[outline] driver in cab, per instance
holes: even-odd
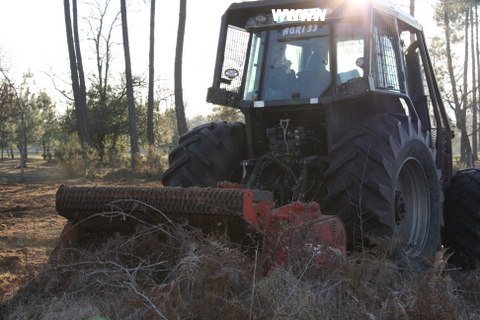
[[[271,47],[270,51],[265,78],[265,100],[278,100],[291,98],[291,94],[295,88],[295,79],[296,79],[294,70],[290,69],[292,62],[286,59],[285,55],[286,45],[282,43],[276,43]]]

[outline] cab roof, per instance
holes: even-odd
[[[296,0],[266,0],[262,1],[254,1],[231,4],[225,13],[225,17],[229,25],[233,25],[240,28],[245,28],[248,19],[257,15],[270,15],[272,9],[307,9],[311,8],[332,9],[340,7],[356,6],[361,7],[366,10],[372,7],[378,11],[397,18],[417,30],[422,31],[422,27],[417,20],[391,3],[383,0]],[[362,14],[357,10],[348,10],[353,13],[352,16]]]

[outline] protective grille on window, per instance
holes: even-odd
[[[225,51],[222,71],[220,88],[233,92],[240,93],[240,88],[242,81],[246,54],[248,46],[249,34],[244,30],[233,26],[229,26],[227,32]],[[225,70],[232,69],[238,71],[238,76],[230,80],[225,74]]]
[[[380,88],[400,91],[398,76],[398,67],[397,63],[398,59],[398,37],[396,33],[395,22],[393,18],[377,12],[374,13],[374,41],[373,52],[374,74],[375,85]]]

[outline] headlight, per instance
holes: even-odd
[[[255,17],[255,21],[258,23],[262,24],[266,22],[267,22],[268,19],[267,18],[265,15],[258,15]]]
[[[226,69],[224,73],[227,77],[231,79],[236,78],[239,74],[237,70],[235,69]]]
[[[357,59],[356,62],[357,67],[362,68],[364,64],[364,59],[365,58],[361,57]]]

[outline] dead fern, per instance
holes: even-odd
[[[31,279],[16,295],[0,308],[4,319],[66,318],[71,319],[87,319],[100,316],[112,319],[341,319],[480,319],[480,276],[479,272],[462,273],[448,269],[444,250],[438,253],[430,268],[423,272],[401,270],[388,258],[391,242],[372,239],[376,246],[368,252],[351,254],[348,258],[339,259],[332,269],[323,267],[311,259],[300,264],[277,267],[268,277],[262,272],[263,262],[240,246],[229,242],[225,237],[208,236],[189,226],[168,224],[159,226],[145,225],[129,237],[116,235],[94,250],[84,250],[65,248],[56,253],[48,264]]]

